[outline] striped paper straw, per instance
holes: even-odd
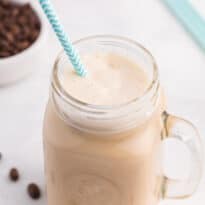
[[[197,11],[191,4],[190,1],[186,0],[161,0],[169,7],[172,12],[180,21],[187,31],[191,34],[193,38],[204,51],[205,49],[205,20]]]
[[[50,1],[48,0],[39,0],[41,6],[48,19],[60,42],[71,62],[76,72],[79,76],[85,76],[87,72],[84,67],[80,60],[79,54],[73,46],[70,40],[58,18],[54,9]]]

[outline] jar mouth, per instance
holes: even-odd
[[[141,104],[147,97],[153,90],[155,94],[156,94],[159,88],[158,71],[157,65],[155,60],[151,53],[143,46],[139,43],[126,37],[119,36],[115,35],[95,35],[93,36],[89,36],[78,40],[73,42],[74,47],[79,45],[79,44],[93,40],[101,40],[106,41],[106,40],[110,41],[111,40],[124,42],[141,49],[144,53],[145,52],[151,62],[153,70],[153,73],[152,78],[149,83],[147,87],[141,96],[139,96],[125,103],[112,105],[100,105],[90,104],[82,101],[70,95],[61,84],[60,81],[58,74],[58,65],[61,58],[65,51],[61,51],[56,60],[54,64],[54,66],[52,74],[52,80],[51,84],[52,88],[58,96],[60,96],[64,101],[81,110],[84,110],[88,112],[107,112],[117,110],[121,110],[131,105],[132,104]],[[152,95],[149,97],[153,97]]]

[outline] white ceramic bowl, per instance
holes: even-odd
[[[31,73],[36,70],[40,67],[44,67],[43,64],[46,63],[46,55],[45,57],[47,46],[46,40],[47,35],[46,24],[46,20],[43,14],[35,3],[33,4],[30,2],[33,8],[36,12],[40,20],[41,24],[41,30],[39,35],[35,42],[29,47],[23,51],[13,56],[6,58],[0,58],[0,86],[6,85],[22,79],[27,76]],[[20,0],[16,0],[16,2],[23,3],[27,2],[28,1]]]

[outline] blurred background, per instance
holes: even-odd
[[[159,68],[161,83],[164,87],[168,103],[168,111],[190,120],[197,126],[204,141],[205,139],[205,95],[204,91],[205,87],[205,50],[201,49],[198,45],[174,16],[165,5],[162,0],[52,0],[63,24],[73,41],[89,35],[102,34],[110,34],[119,35],[131,38],[144,45],[152,53],[156,60]],[[40,52],[41,58],[46,59],[41,61],[30,76],[14,84],[0,88],[0,150],[4,155],[5,160],[0,163],[0,204],[8,205],[17,204],[15,205],[32,204],[42,205],[46,203],[44,197],[40,200],[35,202],[29,200],[24,194],[24,186],[17,189],[17,185],[11,187],[6,177],[11,166],[18,166],[22,171],[22,176],[21,185],[26,184],[28,180],[32,180],[37,181],[40,185],[44,186],[43,171],[42,146],[41,140],[42,136],[42,124],[44,112],[49,93],[49,80],[52,67],[57,54],[61,49],[49,25],[47,25],[45,43]],[[189,205],[193,204],[202,205],[205,201],[205,197],[203,193],[205,189],[205,182],[203,179],[198,191],[192,198],[181,201],[163,201],[162,204],[169,205]],[[205,18],[205,0],[190,0],[193,7],[197,11]],[[41,12],[36,0],[30,0],[29,2],[33,3],[35,8]],[[15,65],[12,71],[15,72]],[[201,25],[204,29],[205,25]]]

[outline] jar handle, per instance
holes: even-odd
[[[187,179],[181,180],[177,180],[171,179],[165,176],[163,178],[162,193],[162,197],[165,198],[177,199],[182,198],[186,198],[190,196],[194,193],[198,186],[200,182],[203,167],[202,162],[202,143],[199,135],[197,130],[194,125],[187,121],[164,112],[162,116],[164,127],[163,133],[164,139],[171,138],[178,140],[187,146],[191,154],[191,168],[190,173]]]

